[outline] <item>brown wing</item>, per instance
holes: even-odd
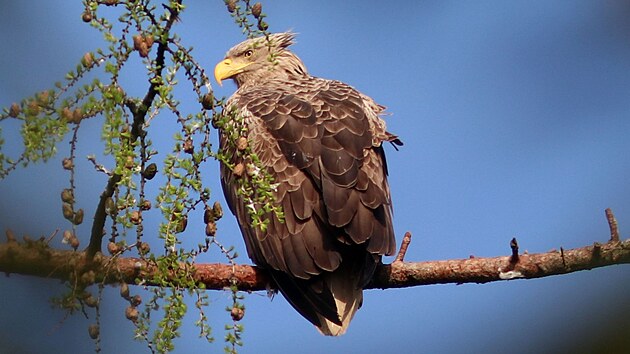
[[[270,269],[281,291],[298,311],[315,325],[319,325],[315,311],[334,322],[339,322],[333,297],[320,274],[337,270],[342,262],[357,272],[355,287],[362,287],[372,274],[379,255],[393,253],[395,244],[391,220],[391,204],[387,182],[384,154],[377,137],[386,136],[385,132],[374,131],[383,124],[369,120],[381,120],[359,93],[343,83],[312,78],[289,84],[271,85],[242,92],[234,99],[245,119],[249,132],[248,140],[252,149],[277,182],[276,201],[282,206],[285,217],[284,223],[279,221],[273,213],[268,214],[270,225],[266,233],[252,227],[245,203],[237,195],[234,177],[228,168],[222,167],[223,184],[230,207],[237,217],[244,235],[249,255],[255,263]]]

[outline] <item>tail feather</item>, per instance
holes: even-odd
[[[343,262],[334,272],[325,272],[310,279],[298,279],[280,271],[271,271],[272,276],[280,291],[288,301],[298,312],[315,326],[322,335],[337,336],[345,333],[356,311],[361,307],[363,300],[363,288],[371,278],[377,264],[380,260],[380,256],[366,253],[352,256],[345,258],[352,261]]]
[[[341,325],[335,323],[321,315],[317,315],[320,320],[320,326],[317,327],[318,331],[324,335],[331,336],[336,336],[343,335],[346,331],[356,311],[361,307],[363,298],[362,289],[355,286],[354,282],[350,282],[343,276],[338,276],[338,274],[329,274],[327,281],[328,285],[334,297],[338,315],[341,321]]]
[[[294,278],[281,271],[271,271],[272,277],[278,286],[278,288],[288,302],[305,318],[310,322],[317,327],[321,325],[321,318],[326,318],[339,321],[333,295],[322,283],[322,279],[313,279],[307,280]]]

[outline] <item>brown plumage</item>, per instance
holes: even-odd
[[[259,165],[273,177],[276,187],[274,191],[275,202],[282,207],[285,218],[283,223],[273,212],[265,214],[270,223],[265,231],[253,226],[248,210],[250,203],[239,196],[237,178],[248,178],[247,173],[237,177],[225,163],[221,168],[222,184],[230,209],[237,217],[250,258],[258,265],[268,270],[283,295],[296,310],[326,335],[342,335],[362,301],[362,289],[370,279],[382,255],[391,255],[396,249],[391,217],[392,210],[385,158],[382,145],[383,140],[401,144],[397,137],[386,131],[384,122],[379,116],[384,108],[350,86],[340,82],[310,76],[300,59],[287,49],[295,36],[291,33],[281,33],[242,42],[228,51],[225,59],[215,67],[215,76],[218,82],[231,77],[239,87],[225,107],[235,107],[242,119],[249,147],[260,160]],[[222,130],[220,134],[220,145],[232,164],[245,163],[226,133]]]

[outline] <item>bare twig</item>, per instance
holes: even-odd
[[[406,232],[401,242],[401,245],[398,253],[394,261],[395,262],[403,262],[406,253],[411,240],[411,236],[412,236],[410,232]]]
[[[54,229],[56,230],[52,232],[50,236],[46,239],[46,244],[49,244],[52,239],[56,236],[59,231],[59,228],[56,228],[58,229]]]
[[[114,174],[108,170],[104,165],[97,163],[95,155],[88,155],[87,158],[93,165],[96,171],[101,172],[109,176],[111,176]]]
[[[610,236],[610,241],[613,242],[618,242],[620,239],[617,221],[611,209],[607,208],[605,211],[606,217],[609,225],[611,237]]]

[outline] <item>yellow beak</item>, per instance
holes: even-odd
[[[243,72],[245,68],[252,63],[242,63],[234,62],[230,59],[226,59],[216,64],[214,72],[215,79],[221,87],[222,83],[222,80],[229,78],[239,73]]]

